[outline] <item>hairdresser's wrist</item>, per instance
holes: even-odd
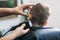
[[[15,8],[11,8],[11,13],[17,15],[18,13],[16,9]]]

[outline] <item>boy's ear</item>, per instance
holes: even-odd
[[[32,17],[30,13],[26,14],[28,15],[27,19],[28,17],[28,20],[32,18],[30,17]]]
[[[49,23],[46,21],[44,21],[46,22],[42,25],[45,26]]]

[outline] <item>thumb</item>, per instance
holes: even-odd
[[[27,16],[27,13],[22,12],[24,11],[19,11],[19,15]]]
[[[28,29],[24,30],[24,33],[27,33],[29,31],[29,27]]]

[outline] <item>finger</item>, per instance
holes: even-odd
[[[35,5],[29,4],[23,4],[24,8],[26,6],[33,6]]]
[[[27,4],[22,6],[24,7],[22,8],[27,9],[31,7],[29,6],[35,6],[33,5]]]
[[[29,16],[25,13],[23,13],[19,15],[27,16],[25,17]]]
[[[27,6],[25,7],[23,8],[25,9],[30,9],[34,6]]]
[[[26,24],[25,23],[21,25],[20,28],[23,29],[24,29],[24,28]]]
[[[27,33],[29,31],[29,27],[28,29],[24,30],[24,33]]]
[[[20,15],[28,17],[27,13],[24,13],[23,11],[19,13],[21,14]]]

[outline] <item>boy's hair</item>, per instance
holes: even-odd
[[[34,24],[34,22],[38,22],[40,24],[38,25],[43,25],[45,21],[47,21],[48,18],[50,13],[49,12],[49,8],[48,7],[41,4],[42,3],[37,3],[39,4],[34,5],[31,10],[30,13],[32,16],[31,20]]]

